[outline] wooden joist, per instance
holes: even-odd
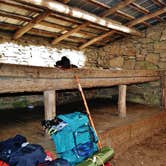
[[[151,13],[140,18],[134,20],[128,23],[127,25],[130,26],[130,27],[138,24],[145,21],[157,16],[162,15],[160,14],[166,13],[166,7],[163,8],[153,13]]]
[[[153,3],[161,7],[166,6],[166,4],[161,0],[152,0]]]
[[[126,24],[131,27],[136,25],[140,23],[142,23],[147,20],[157,16],[166,12],[166,7],[164,8],[163,8],[153,13],[151,13],[142,17],[139,18],[131,21],[128,23]],[[96,42],[101,40],[104,39],[104,38],[109,36],[115,33],[117,31],[113,31],[113,30],[109,32],[107,32],[97,37],[90,40],[86,43],[85,43],[79,47],[79,49],[83,49],[88,46],[95,43]]]
[[[74,33],[75,33],[86,27],[90,25],[90,22],[86,22],[82,24],[72,30],[67,32],[63,35],[58,38],[55,38],[52,42],[52,44],[56,44],[68,37]],[[124,2],[126,3],[122,2],[120,3],[114,7],[112,7],[112,8],[106,5],[102,5],[103,6],[108,9],[107,11],[102,13],[103,14],[100,14],[101,17],[105,17],[113,13],[119,9],[124,7],[128,4],[132,2],[134,0],[130,0],[126,1]],[[97,3],[96,1],[95,4]],[[99,4],[101,5],[101,3]],[[94,1],[93,2],[94,4]]]
[[[31,29],[37,24],[41,22],[43,20],[52,13],[50,11],[46,11],[40,14],[27,24],[23,27],[16,31],[13,37],[13,39],[17,39],[21,37],[22,36]]]
[[[118,9],[122,9],[123,8],[134,1],[135,0],[126,0],[124,1],[123,1],[119,3],[113,7],[107,10],[100,15],[104,17],[105,17],[110,15],[116,12]]]

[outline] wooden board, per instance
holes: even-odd
[[[20,65],[4,64],[0,64],[0,93],[26,92],[37,91],[55,90],[66,89],[76,89],[77,85],[74,76],[77,75],[80,79],[81,84],[83,88],[100,87],[107,87],[117,85],[137,83],[152,81],[159,80],[160,78],[160,71],[156,70],[116,70],[82,69],[75,69],[63,70],[55,68],[41,67],[28,66]]]

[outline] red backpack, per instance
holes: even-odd
[[[10,166],[4,162],[0,160],[0,166]]]

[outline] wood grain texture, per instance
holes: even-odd
[[[36,67],[20,65],[2,64],[0,66],[0,93],[24,92],[39,91],[55,90],[66,89],[76,89],[77,87],[73,76],[77,75],[80,79],[81,84],[83,88],[100,87],[107,87],[116,85],[127,84],[138,83],[159,80],[160,78],[160,71],[154,70],[116,70],[82,69],[75,69],[63,70],[55,68],[41,67]]]
[[[118,107],[119,117],[121,118],[125,118],[126,116],[126,94],[127,86],[125,85],[119,85],[119,94],[118,98],[119,96],[118,101]]]
[[[56,97],[55,90],[47,90],[49,91],[44,91],[44,105],[45,109],[44,107],[45,113],[45,120],[50,120],[55,118],[56,110]]]

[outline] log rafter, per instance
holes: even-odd
[[[81,29],[86,27],[90,25],[90,22],[86,22],[78,26],[72,30],[67,32],[63,35],[58,38],[55,38],[52,42],[52,44],[56,44],[68,37],[72,34],[77,32],[81,30]],[[134,1],[135,0],[128,0],[124,2],[120,2],[119,4],[115,5],[115,7],[111,8],[108,6],[104,5],[104,7],[108,9],[107,11],[100,14],[101,17],[105,17],[113,13],[119,9],[124,7],[130,3]],[[90,0],[91,2],[93,1],[91,0]]]
[[[151,13],[140,18],[133,20],[126,24],[130,27],[131,27],[143,22],[159,15],[166,12],[166,7],[163,8],[153,13]],[[110,31],[99,36],[90,40],[86,43],[85,43],[78,48],[81,49],[82,49],[92,44],[105,38],[106,37],[113,35],[116,31],[112,30],[113,31]]]
[[[13,37],[14,40],[15,38],[15,40],[21,37],[22,36],[36,25],[46,18],[48,16],[51,14],[51,11],[48,11],[48,10],[40,14],[29,22],[29,23],[24,26],[16,31]]]

